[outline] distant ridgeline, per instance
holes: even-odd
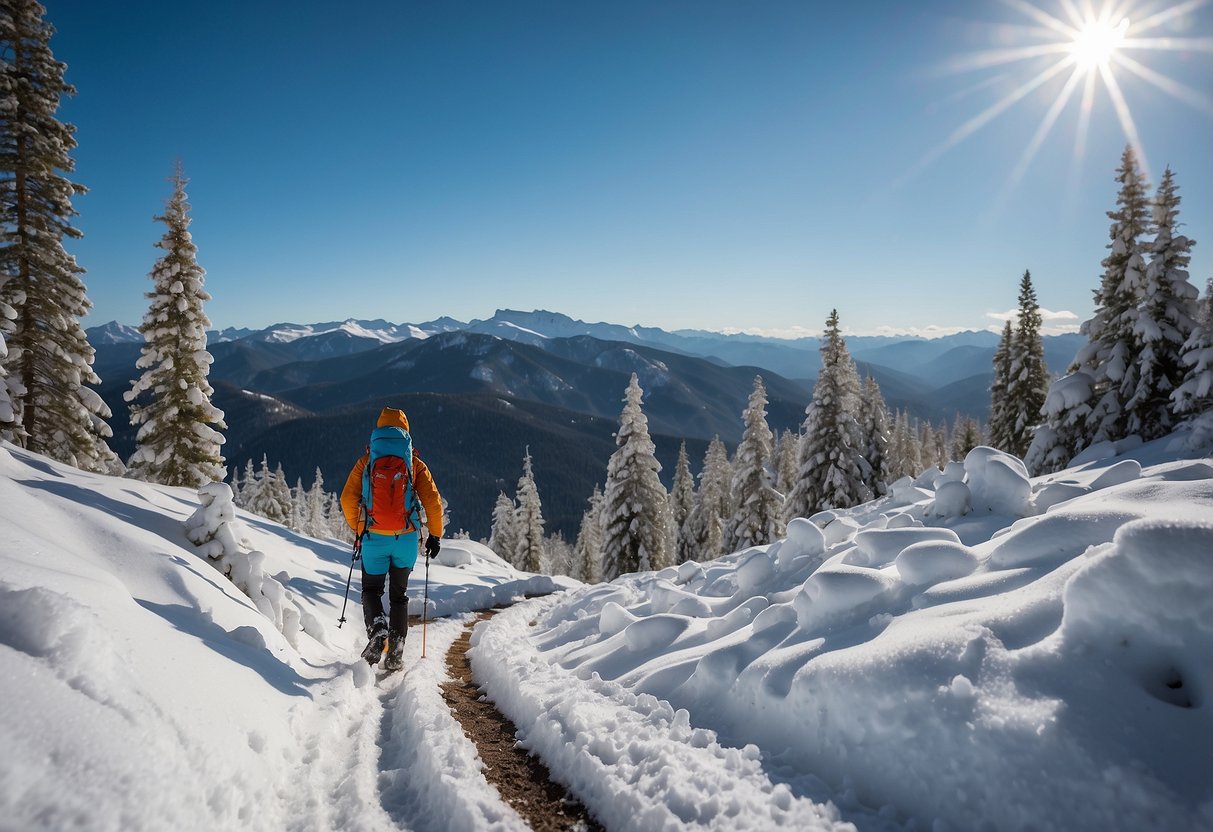
[[[685,439],[693,469],[699,470],[709,439],[718,434],[732,449],[742,436],[742,417],[755,375],[761,372],[769,399],[768,422],[776,434],[799,429],[821,359],[818,339],[786,340],[581,323],[553,313],[500,311],[492,319],[465,324],[447,319],[416,325],[363,321],[210,333],[212,399],[226,416],[224,455],[229,468],[243,468],[249,460],[281,464],[287,482],[310,486],[318,466],[329,489],[337,490],[363,447],[377,411],[388,404],[408,412],[418,451],[430,466],[450,507],[451,524],[479,539],[488,536],[493,505],[499,492],[512,493],[529,446],[548,530],[573,540],[593,487],[603,481],[628,377],[635,371],[645,392],[644,407],[668,487],[681,441]],[[958,413],[985,421],[997,334],[970,332],[938,339],[856,337],[847,340],[861,373],[876,378],[890,410],[933,425],[952,424]],[[111,324],[90,330],[103,397],[112,410],[113,448],[125,460],[135,447],[123,395],[134,377],[141,339],[136,329]],[[1072,335],[1045,338],[1047,365],[1064,369],[1083,339]]]

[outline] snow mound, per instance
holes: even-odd
[[[906,546],[926,541],[946,541],[959,544],[960,540],[955,532],[946,528],[906,527],[893,529],[866,529],[858,533],[855,538],[857,549],[848,555],[844,562],[865,566],[884,566],[894,561]]]
[[[971,511],[972,501],[971,492],[969,488],[963,481],[949,480],[940,484],[936,491],[934,500],[927,509],[927,515],[948,518],[961,517]]]
[[[986,446],[979,446],[970,451],[964,462],[968,487],[973,508],[1013,516],[1025,516],[1032,513],[1030,505],[1031,486],[1027,470],[1022,461],[1013,456]]]
[[[1063,646],[1077,651],[1097,650],[1113,665],[1122,669],[1153,698],[1183,708],[1201,708],[1208,704],[1213,680],[1209,673],[1213,656],[1213,520],[1199,523],[1145,519],[1124,524],[1116,533],[1111,546],[1070,578],[1064,593],[1065,610],[1060,631]]]
[[[897,555],[895,565],[899,575],[904,583],[914,586],[923,586],[967,576],[977,567],[978,560],[970,548],[957,541],[937,540],[914,543],[908,546]]]
[[[897,586],[897,582],[880,571],[857,566],[838,565],[819,570],[805,582],[804,586],[793,602],[798,625],[804,631],[815,632],[853,622],[857,614],[863,614],[877,601]]]

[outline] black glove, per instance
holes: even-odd
[[[440,538],[432,535],[427,538],[425,545],[425,549],[427,558],[433,558],[437,556],[440,550]]]

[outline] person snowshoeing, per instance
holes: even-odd
[[[429,535],[425,544],[427,558],[438,555],[443,528],[441,499],[428,467],[414,452],[407,418],[402,410],[386,407],[381,412],[366,453],[354,465],[342,490],[341,505],[346,522],[361,539],[361,597],[369,642],[362,655],[373,666],[383,658],[383,668],[391,672],[402,668],[403,648],[407,630],[407,583],[419,553],[422,508]],[[389,609],[385,616],[382,598],[386,583],[389,589]]]

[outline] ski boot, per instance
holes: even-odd
[[[372,666],[377,665],[382,657],[385,645],[388,639],[388,631],[387,622],[385,616],[379,616],[367,626],[368,643],[361,656]]]
[[[388,643],[388,651],[382,665],[383,670],[388,673],[392,673],[401,670],[403,666],[403,654],[405,638],[404,634],[394,630],[389,632]]]

